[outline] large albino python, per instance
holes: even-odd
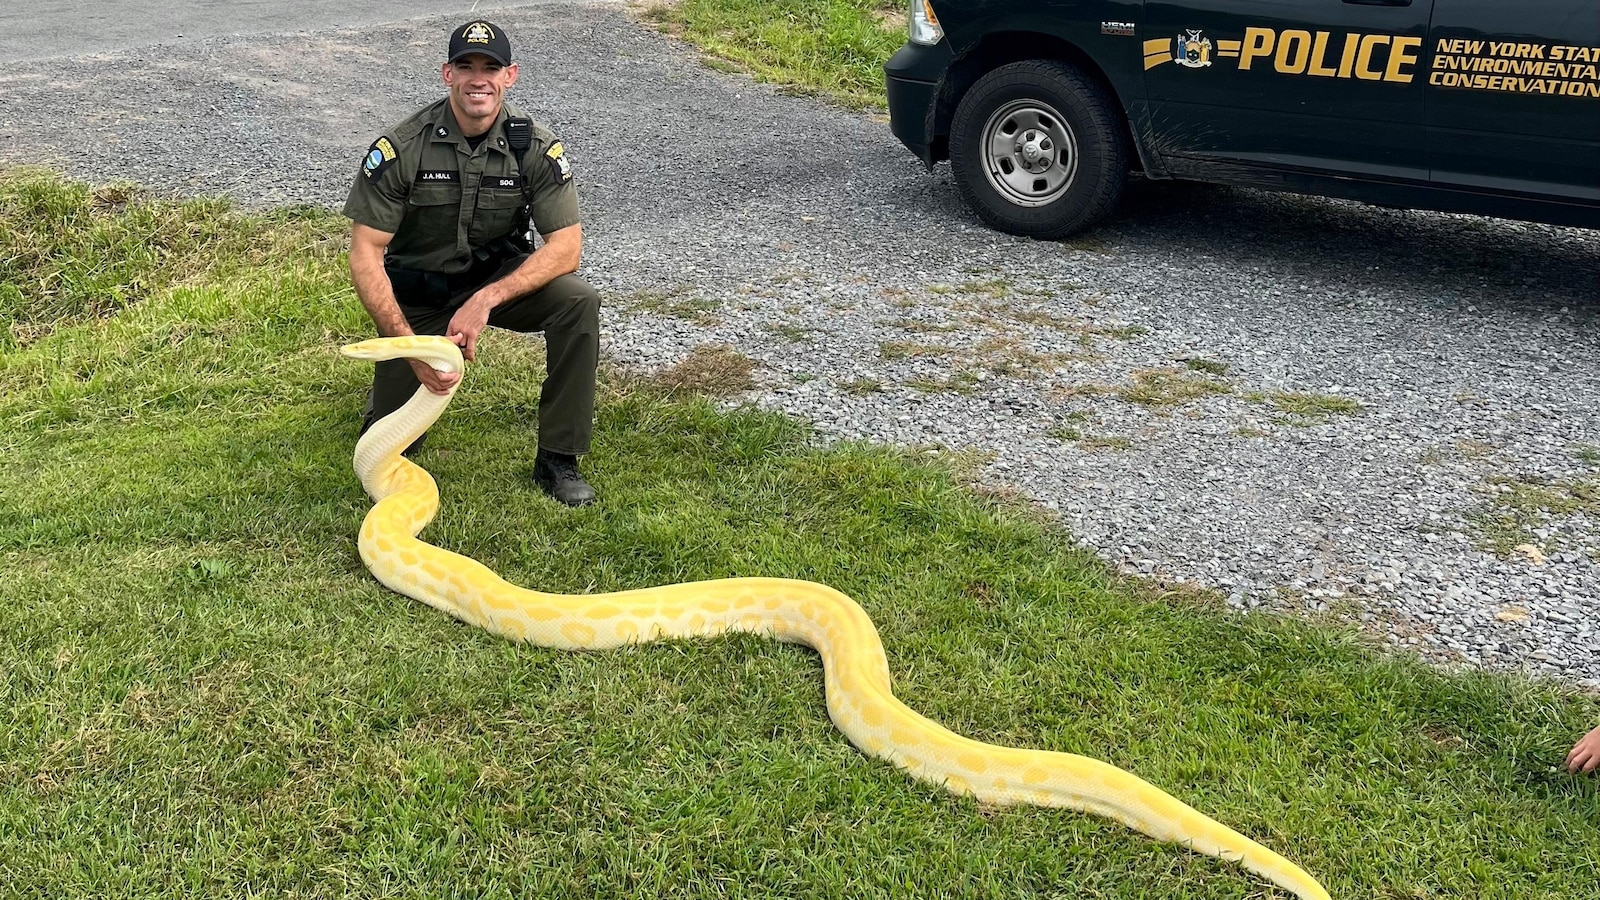
[[[1200,852],[1236,862],[1306,900],[1326,900],[1329,896],[1317,881],[1282,856],[1206,816],[1130,773],[1091,758],[1064,753],[1000,747],[963,738],[913,711],[894,697],[885,652],[870,618],[856,602],[830,587],[807,581],[751,577],[678,584],[595,595],[548,594],[516,587],[473,560],[415,539],[438,511],[438,493],[433,477],[399,453],[438,419],[452,397],[420,389],[403,407],[374,425],[356,444],[353,467],[374,503],[359,532],[359,554],[383,585],[495,634],[552,648],[600,650],[660,638],[698,637],[741,630],[815,648],[823,660],[827,708],[834,723],[856,746],[934,784],[994,804],[1027,803],[1101,813],[1159,840],[1180,843]],[[341,348],[346,356],[369,360],[418,358],[444,372],[461,371],[460,350],[446,338],[418,336],[369,340]]]

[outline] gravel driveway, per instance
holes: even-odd
[[[1313,611],[1354,619],[1437,660],[1522,669],[1600,686],[1600,359],[1600,233],[1197,186],[1137,185],[1117,219],[1075,242],[1043,245],[986,231],[961,205],[944,166],[929,175],[896,143],[881,117],[849,113],[701,67],[689,48],[635,25],[615,3],[548,3],[482,12],[509,28],[525,62],[514,98],[536,110],[565,140],[575,163],[590,238],[585,271],[607,296],[606,351],[617,365],[658,370],[705,344],[730,344],[759,362],[760,389],[742,399],[813,420],[824,435],[992,453],[983,477],[1057,510],[1075,535],[1127,570],[1219,588],[1234,606]],[[226,194],[248,204],[340,203],[363,150],[382,128],[440,93],[435,73],[452,15],[402,22],[179,41],[96,55],[13,62],[0,77],[0,162],[44,162],[86,179],[132,178],[162,192]]]

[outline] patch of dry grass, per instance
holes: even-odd
[[[672,394],[700,394],[710,396],[731,396],[753,389],[755,385],[753,374],[758,364],[731,346],[722,344],[710,344],[697,347],[681,361],[648,380]]]

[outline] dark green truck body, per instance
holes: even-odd
[[[1152,179],[1178,178],[1328,195],[1390,206],[1464,212],[1600,228],[1600,0],[1086,0],[930,0],[945,37],[932,46],[908,43],[885,65],[892,131],[927,164],[951,157],[952,123],[970,88],[1003,66],[1033,60],[1054,60],[1100,87],[1125,129],[1126,165]],[[971,137],[977,158],[958,178],[1005,165],[993,130]]]

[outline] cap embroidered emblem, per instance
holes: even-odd
[[[494,39],[493,30],[484,22],[473,22],[463,31],[463,39],[468,43],[477,43],[488,44]]]

